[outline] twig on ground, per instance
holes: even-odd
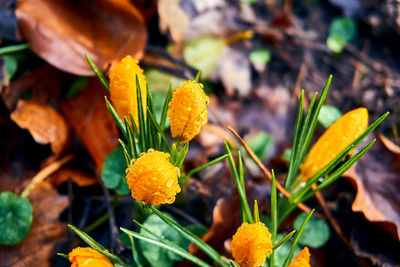
[[[118,237],[118,229],[116,225],[115,216],[113,209],[111,205],[111,200],[110,195],[108,190],[105,186],[101,178],[97,173],[96,177],[99,183],[102,188],[105,200],[106,208],[107,206],[107,211],[109,215],[110,235],[111,240],[110,241],[111,245],[111,249],[114,250],[115,248],[116,253],[120,253],[123,249],[123,247]]]
[[[332,215],[322,194],[320,191],[317,191],[315,195],[316,195],[316,198],[320,205],[324,213],[326,218],[331,225],[334,230],[345,244],[345,245],[349,246],[349,244],[350,244],[348,239],[343,233],[338,223]],[[312,188],[314,189],[316,188],[316,184],[314,184]]]
[[[32,189],[38,184],[48,177],[74,158],[74,155],[70,154],[59,160],[55,161],[44,168],[35,175],[31,181],[23,191],[21,194],[22,197],[27,197]]]

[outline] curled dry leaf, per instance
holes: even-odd
[[[106,107],[104,97],[107,93],[100,83],[97,78],[92,78],[84,88],[72,99],[62,101],[60,104],[60,109],[65,118],[67,123],[73,128],[80,140],[87,149],[89,153],[92,157],[96,165],[97,170],[101,173],[103,163],[108,154],[116,148],[118,143],[117,139],[119,135],[116,124],[110,114]]]
[[[362,212],[369,221],[381,223],[393,236],[400,239],[400,196],[397,191],[400,187],[400,175],[398,167],[399,161],[399,154],[394,153],[386,147],[384,142],[378,140],[371,149],[346,175],[346,176],[357,184],[357,194],[352,207],[353,211],[357,211]],[[385,138],[386,143],[391,141]]]
[[[56,156],[63,152],[68,144],[69,136],[69,130],[62,116],[53,108],[48,104],[40,103],[34,100],[21,100],[18,103],[16,109],[11,114],[11,119],[20,127],[29,131],[36,142],[42,144],[50,144],[53,152]]]
[[[90,186],[95,184],[98,182],[95,176],[88,173],[77,168],[65,167],[54,173],[51,177],[51,183],[55,185],[56,186],[58,186],[63,183],[66,182],[71,178],[73,182],[77,184],[82,187],[86,186]]]
[[[79,75],[94,75],[84,56],[85,52],[102,69],[106,68],[108,64],[118,61],[124,56],[128,54],[136,58],[141,57],[147,41],[147,34],[144,21],[140,13],[129,0],[111,0],[79,1],[57,0],[50,1],[42,0],[19,0],[17,4],[16,13],[23,36],[31,46],[32,50],[52,65],[64,71]]]
[[[62,241],[65,237],[67,227],[65,223],[60,222],[58,218],[60,214],[68,205],[68,197],[59,195],[56,190],[46,181],[37,185],[30,193],[29,198],[33,207],[33,220],[31,229],[26,239],[17,245],[13,246],[0,246],[0,261],[3,266],[14,266],[18,267],[31,266],[38,266],[39,262],[41,267],[51,267],[51,260],[54,256],[53,248],[56,243]]]
[[[224,250],[224,242],[232,236],[241,222],[240,212],[238,212],[240,209],[240,205],[238,196],[229,196],[231,197],[222,198],[218,200],[216,205],[213,211],[213,223],[211,227],[207,233],[203,237],[202,235],[202,240],[209,244],[218,251],[221,252]],[[199,248],[192,244],[190,244],[189,249],[190,253],[203,258],[206,258],[203,252]]]

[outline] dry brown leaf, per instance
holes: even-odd
[[[16,13],[23,36],[31,46],[32,50],[52,65],[64,71],[79,75],[95,75],[86,61],[84,54],[87,53],[90,57],[101,69],[105,69],[109,63],[117,62],[124,56],[129,54],[136,58],[141,57],[147,41],[147,33],[144,21],[140,13],[129,0],[103,0],[81,1],[55,0],[50,1],[44,0],[18,0],[17,4]]]
[[[239,226],[241,222],[240,212],[240,204],[238,196],[230,196],[225,198],[220,198],[214,208],[213,213],[213,223],[211,227],[207,233],[203,237],[202,235],[202,240],[208,243],[215,249],[221,253],[224,251],[224,244],[226,240],[232,237],[236,230]],[[191,243],[189,246],[189,252],[194,255],[206,261],[209,260],[205,253],[198,248],[198,247]],[[194,264],[186,260],[178,263],[178,267],[182,267],[195,266]]]
[[[73,182],[77,184],[82,187],[89,186],[96,184],[98,181],[95,176],[88,173],[79,169],[67,167],[61,169],[53,174],[50,179],[51,183],[57,186],[68,181],[71,178]]]
[[[53,152],[58,157],[65,149],[68,143],[69,137],[69,130],[62,116],[48,104],[40,103],[33,99],[29,100],[21,100],[18,102],[16,110],[11,113],[11,119],[20,127],[29,131],[36,142],[42,144],[50,144]]]
[[[63,100],[60,104],[61,111],[65,118],[67,123],[73,128],[77,135],[92,157],[96,165],[97,170],[101,172],[103,163],[108,154],[117,147],[119,134],[117,127],[105,104],[104,96],[108,93],[107,92],[100,83],[97,78],[92,78],[84,89],[81,92],[73,98],[68,100]]]
[[[58,218],[60,214],[68,205],[68,197],[59,195],[57,191],[47,182],[42,182],[35,187],[30,193],[29,198],[33,207],[33,221],[31,230],[26,239],[17,245],[13,246],[0,246],[0,261],[2,266],[7,267],[18,267],[39,266],[44,267],[51,266],[51,260],[54,256],[53,247],[56,243],[64,239],[67,229],[66,223],[59,222]]]
[[[381,141],[378,139],[371,149],[359,161],[345,176],[349,178],[357,184],[357,194],[352,206],[353,211],[358,211],[363,213],[367,219],[373,222],[378,222],[384,226],[393,236],[400,239],[400,194],[397,192],[400,187],[400,174],[398,168],[398,155],[387,149]]]
[[[207,233],[203,237],[202,235],[202,240],[211,245],[218,251],[222,252],[224,247],[224,241],[232,237],[241,223],[240,211],[240,204],[238,196],[228,197],[219,199],[213,211],[213,223],[211,227]],[[199,253],[199,249],[195,246],[192,243],[189,248],[189,252],[195,255]]]
[[[36,99],[40,99],[40,101],[47,102],[47,100],[50,96],[58,94],[59,90],[63,85],[64,80],[64,76],[62,72],[49,65],[45,63],[18,78],[18,79],[11,81],[10,85],[6,87],[4,91],[1,92],[1,96],[5,104],[9,110],[13,110],[15,106],[22,94],[26,92],[27,90],[32,89],[32,96]],[[51,88],[51,90],[47,89]]]
[[[160,0],[158,3],[158,11],[160,19],[160,29],[164,32],[169,31],[173,40],[177,43],[183,41],[191,40],[201,36],[220,36],[218,37],[228,36],[234,32],[245,30],[244,25],[252,20],[254,16],[253,12],[247,12],[243,6],[233,5],[228,0],[208,1],[204,1],[188,0],[183,2],[178,0]]]

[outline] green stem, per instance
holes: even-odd
[[[9,46],[0,48],[0,55],[22,51],[30,48],[30,45],[26,43],[27,44],[22,44]]]
[[[186,176],[182,179],[182,185],[184,185],[188,182],[192,175],[196,173],[201,171],[206,168],[222,161],[229,157],[228,156],[227,154],[224,155],[219,157],[211,161],[200,166],[189,171]]]

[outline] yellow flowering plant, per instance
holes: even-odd
[[[198,82],[198,77],[193,81],[187,81],[172,94],[171,86],[167,96],[160,122],[156,121],[152,108],[151,93],[147,89],[147,108],[143,109],[142,93],[139,79],[136,75],[137,113],[138,126],[129,110],[130,123],[126,117],[122,118],[110,102],[106,98],[106,104],[127,142],[120,140],[124,157],[127,164],[126,173],[127,183],[135,200],[146,204],[145,208],[149,210],[186,239],[201,249],[217,266],[236,266],[236,261],[242,266],[262,266],[268,257],[273,257],[273,251],[286,242],[296,231],[292,232],[278,242],[275,242],[277,223],[272,223],[272,234],[260,220],[256,202],[252,214],[247,201],[244,183],[244,173],[242,161],[239,153],[239,163],[237,167],[233,156],[226,142],[227,154],[220,157],[189,172],[182,182],[185,183],[194,173],[223,160],[228,159],[240,197],[243,223],[234,237],[231,245],[234,261],[224,257],[197,236],[162,212],[154,205],[172,204],[176,196],[181,190],[178,180],[180,169],[187,151],[187,143],[178,152],[178,147],[189,141],[198,133],[200,128],[207,120],[207,108],[208,98],[202,90],[202,86]],[[85,263],[112,264],[116,266],[129,266],[122,258],[110,252],[83,231],[69,224],[70,229],[82,238],[91,248],[77,248],[68,255],[58,254],[70,259],[72,264]],[[144,241],[174,253],[200,266],[210,267],[211,265],[191,254],[187,250],[172,242],[154,233],[144,225],[134,220],[137,225],[149,235],[123,228],[119,228],[130,238],[133,259],[137,266],[141,265],[133,239]],[[172,136],[176,138],[177,143],[170,144],[164,132],[166,115],[170,116]],[[107,82],[100,72],[96,72],[102,81]],[[274,183],[273,189],[275,193],[272,197],[276,198],[276,188]],[[276,201],[273,202],[272,210],[276,210]],[[252,250],[244,251],[249,244]],[[250,236],[246,234],[249,230],[254,233]],[[196,104],[186,104],[194,102],[199,99]],[[143,110],[147,110],[146,117]],[[192,116],[189,111],[193,112]]]
[[[242,156],[239,149],[235,157],[227,142],[225,142],[226,154],[191,171],[183,178],[181,176],[183,163],[187,153],[189,141],[199,133],[201,126],[207,122],[207,107],[208,99],[198,81],[199,75],[192,81],[187,81],[173,92],[170,85],[163,107],[160,121],[155,116],[151,92],[147,88],[142,92],[144,81],[136,74],[133,87],[131,77],[125,73],[127,67],[137,72],[142,73],[136,62],[126,58],[112,72],[111,79],[118,79],[117,86],[111,81],[111,86],[95,65],[88,59],[95,72],[105,87],[113,90],[125,82],[116,73],[121,72],[128,77],[129,89],[123,86],[126,94],[132,91],[136,98],[130,98],[127,105],[122,97],[111,97],[112,105],[106,97],[106,104],[125,140],[119,140],[125,162],[126,182],[133,198],[148,212],[155,216],[185,239],[199,248],[208,256],[215,266],[236,266],[244,267],[275,266],[278,258],[284,267],[309,267],[310,256],[307,246],[293,259],[301,236],[314,211],[312,209],[301,222],[299,227],[278,240],[278,227],[298,204],[313,196],[316,192],[328,186],[337,179],[359,159],[372,145],[374,140],[353,155],[354,148],[383,121],[388,114],[384,115],[368,127],[368,117],[367,110],[362,108],[350,112],[333,124],[308,152],[317,123],[318,115],[327,95],[331,77],[328,80],[319,100],[315,94],[303,119],[304,90],[301,94],[289,167],[284,188],[289,194],[278,195],[274,170],[271,174],[270,222],[267,226],[260,218],[257,200],[252,211],[247,200]],[[239,198],[242,223],[233,236],[230,245],[233,259],[226,258],[192,232],[158,209],[158,205],[173,204],[181,188],[194,173],[227,158]],[[187,249],[155,232],[143,223],[134,220],[140,232],[124,228],[119,229],[129,238],[133,264],[109,251],[83,231],[71,225],[68,226],[92,248],[72,250],[69,256],[64,254],[58,254],[70,259],[73,264],[87,261],[98,262],[107,267],[109,263],[115,266],[143,266],[140,257],[140,252],[133,239],[148,243],[184,258],[199,266],[212,267],[209,263],[189,253]],[[282,245],[289,245],[289,252],[283,259],[274,252]],[[176,140],[171,143],[166,135],[165,124],[168,115],[171,126],[171,136]],[[119,100],[123,102],[124,111],[118,107]],[[347,127],[351,127],[353,131],[348,131]],[[349,154],[353,156],[345,160]]]

